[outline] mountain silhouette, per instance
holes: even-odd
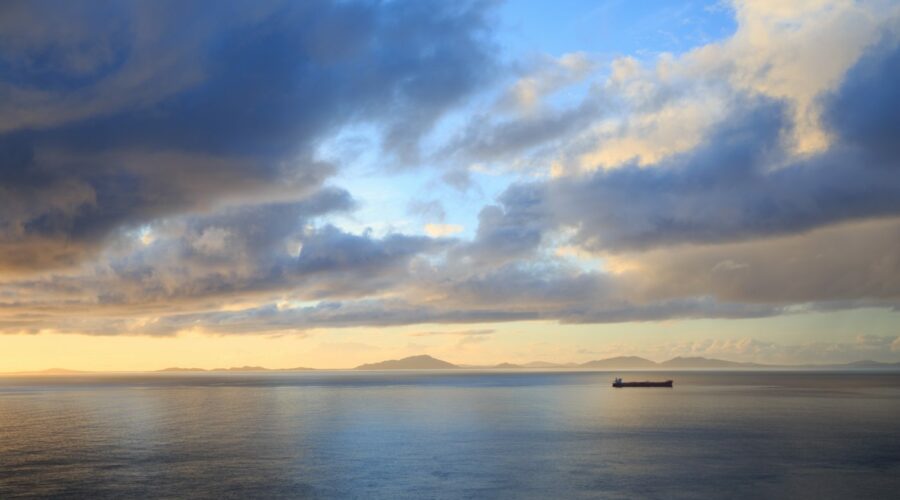
[[[358,370],[387,370],[410,369],[458,369],[456,365],[432,357],[428,355],[419,355],[405,358],[398,360],[391,360],[361,365],[355,368]]]

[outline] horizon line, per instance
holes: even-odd
[[[519,363],[503,362],[492,364],[459,364],[447,362],[426,354],[421,354],[401,358],[370,362],[353,367],[329,368],[318,368],[299,366],[283,368],[273,368],[251,365],[209,368],[170,366],[158,369],[136,370],[107,370],[73,369],[58,367],[30,370],[0,371],[0,376],[21,375],[58,375],[147,373],[256,372],[349,371],[438,370],[494,369],[527,370],[589,370],[593,369],[638,371],[671,370],[729,370],[734,371],[767,369],[808,369],[838,367],[851,368],[855,365],[864,368],[868,365],[882,365],[900,368],[900,361],[878,361],[870,359],[861,359],[847,362],[774,364],[751,361],[735,361],[726,359],[697,356],[678,356],[662,361],[656,361],[638,356],[618,356],[590,360],[582,362],[555,362],[533,361]],[[425,357],[453,365],[449,367],[423,368],[383,368],[360,369],[361,367]],[[622,359],[631,358],[652,363],[657,366],[592,367],[584,365]],[[701,362],[717,362],[731,364],[735,366],[701,367],[675,367],[663,365],[676,360],[691,360]],[[526,366],[541,362],[546,366]]]

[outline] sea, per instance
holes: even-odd
[[[0,378],[0,498],[219,498],[528,498],[551,499],[580,498],[900,498],[900,374],[872,372],[654,372],[400,371],[388,372],[320,371],[302,372],[129,374]],[[611,388],[615,375],[628,380],[675,380],[674,388]]]

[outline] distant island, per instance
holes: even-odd
[[[419,355],[405,358],[398,360],[391,360],[361,365],[355,368],[357,370],[377,370],[430,369],[457,369],[461,367],[445,361],[434,358],[428,355]]]
[[[504,370],[657,370],[900,370],[900,363],[890,363],[866,360],[840,364],[822,364],[780,365],[738,362],[702,357],[677,357],[661,362],[657,362],[637,356],[622,356],[588,361],[581,363],[556,363],[541,361],[518,364],[505,362],[493,365],[475,365],[455,364],[427,355],[417,355],[404,358],[364,364],[357,367],[353,370]],[[242,366],[238,367],[208,369],[192,367],[172,367],[156,370],[149,373],[218,373],[253,372],[293,372],[312,371],[317,369],[305,367],[271,369],[259,366]],[[40,371],[1,372],[1,376],[64,376],[88,375],[107,372],[95,372],[53,368]]]
[[[743,363],[699,357],[677,357],[660,363],[644,358],[636,356],[619,356],[610,358],[589,361],[581,363],[572,363],[558,364],[546,362],[534,362],[522,364],[503,363],[489,366],[460,365],[461,368],[480,369],[555,369],[630,370],[689,369],[742,369],[765,368],[780,368],[780,366],[749,363]]]
[[[51,368],[46,370],[32,371],[6,372],[0,372],[0,374],[10,376],[57,376],[74,375],[89,374],[93,372],[56,368]]]
[[[475,369],[520,370],[525,369],[571,369],[594,370],[693,370],[714,369],[737,370],[770,369],[900,369],[900,363],[886,363],[868,360],[842,364],[814,365],[774,365],[738,362],[701,357],[676,357],[663,362],[657,362],[637,356],[622,356],[578,363],[565,363],[533,362],[524,364],[502,363],[494,365],[457,365],[426,355],[419,355],[400,359],[364,364],[354,368],[358,370]]]

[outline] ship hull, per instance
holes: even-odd
[[[613,383],[613,387],[617,388],[634,387],[673,387],[673,383],[672,379],[667,381],[657,382],[623,382]]]

